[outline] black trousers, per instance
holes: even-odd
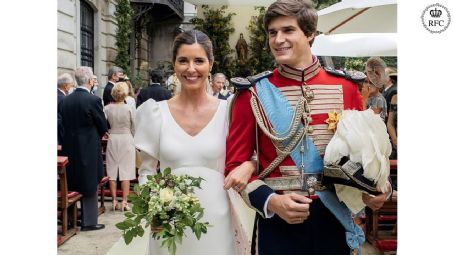
[[[256,217],[251,251],[253,255],[346,255],[350,255],[350,249],[346,242],[345,229],[330,211],[323,204],[319,199],[314,199],[310,206],[310,216],[301,224],[288,224],[276,214],[271,219],[264,219],[258,215]]]
[[[90,226],[98,224],[98,197],[97,193],[92,193],[94,194],[84,195],[83,196],[81,200],[81,209],[82,215],[81,225],[84,226]]]

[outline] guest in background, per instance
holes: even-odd
[[[63,98],[74,91],[75,85],[74,79],[73,78],[71,74],[67,73],[63,73],[58,77],[57,84],[57,103],[60,103]]]
[[[98,82],[97,77],[95,74],[93,77],[94,85],[91,91],[92,94],[95,95],[96,95],[97,92],[99,88],[99,84]]]
[[[178,94],[181,90],[181,84],[178,78],[174,72],[173,74],[169,76],[165,83],[167,88],[171,91],[171,95],[174,96]]]
[[[359,88],[360,88],[360,92],[362,97],[362,101],[363,109],[367,109],[367,104],[369,96],[369,88],[368,83],[366,83],[367,78]]]
[[[137,107],[141,106],[140,105],[146,101],[151,98],[158,102],[163,100],[167,100],[171,98],[171,93],[170,91],[166,89],[161,85],[163,81],[163,71],[158,69],[154,69],[149,71],[150,82],[147,88],[142,89],[137,97]]]
[[[120,209],[124,211],[130,210],[127,200],[129,194],[130,184],[130,180],[136,179],[135,168],[135,148],[133,142],[135,114],[135,108],[125,104],[125,100],[128,95],[128,84],[125,82],[119,82],[114,85],[111,93],[115,101],[105,107],[104,111],[110,126],[109,135],[106,152],[106,170],[110,180],[109,184],[112,196],[112,210]],[[117,177],[121,181],[122,195],[123,198],[121,208],[118,204],[116,195]]]
[[[60,145],[63,137],[63,133],[64,131],[62,123],[61,114],[61,102],[64,98],[66,96],[71,92],[74,90],[74,80],[70,74],[68,73],[63,73],[58,77],[57,84],[57,125],[58,123],[57,132],[58,132],[57,137],[57,144]]]
[[[64,99],[61,104],[61,113],[63,126],[65,131],[62,142],[62,154],[68,156],[69,162],[67,167],[68,185],[68,189],[79,192],[83,195],[81,202],[82,219],[81,220],[82,226],[80,231],[87,231],[103,229],[104,225],[98,223],[98,185],[104,175],[104,173],[101,150],[101,137],[107,132],[107,122],[103,110],[102,103],[100,98],[91,94],[90,91],[94,85],[92,67],[83,66],[75,69],[75,76],[78,86],[75,91]]]
[[[388,114],[389,116],[390,107],[390,103],[393,96],[397,94],[397,70],[394,68],[390,67],[386,67],[385,70],[385,77],[386,81],[382,94],[385,99],[387,106]]]
[[[366,107],[367,109],[371,109],[377,114],[385,121],[387,114],[387,109],[386,100],[380,92],[380,90],[386,82],[386,77],[385,72],[386,64],[381,58],[377,57],[372,57],[367,60],[366,65],[366,78],[365,82],[369,89],[369,96]]]
[[[391,100],[391,99],[396,93],[397,95],[397,71],[395,68],[391,67],[386,67],[385,70],[385,77],[386,81],[382,94],[386,100],[388,109],[389,111],[389,107]]]
[[[231,94],[232,93],[228,90],[224,90],[224,88],[226,81],[226,76],[222,73],[216,73],[213,77],[212,83],[211,85],[213,93],[213,96],[219,99],[226,100]]]
[[[128,105],[135,109],[136,107],[136,101],[134,93],[134,90],[130,79],[128,78],[130,77],[125,76],[124,79],[125,84],[126,82],[127,88],[127,95],[125,99],[127,105]]]
[[[393,149],[391,155],[390,154],[390,159],[397,159],[397,130],[397,94],[392,97],[390,104],[389,117],[388,115],[387,126],[388,132],[390,136]]]
[[[103,94],[103,100],[104,106],[106,106],[110,103],[114,101],[113,97],[112,99],[111,91],[113,87],[116,82],[120,81],[120,79],[124,78],[124,72],[122,68],[115,66],[114,66],[109,69],[108,76],[108,82],[104,89]]]

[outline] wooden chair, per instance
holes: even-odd
[[[105,201],[106,185],[109,181],[109,179],[106,173],[106,153],[107,143],[108,139],[106,137],[102,137],[101,141],[102,149],[102,156],[104,172],[104,177],[103,177],[98,185],[98,193],[100,204],[98,208],[98,216],[103,213],[105,212]]]
[[[58,208],[61,212],[61,223],[62,227],[61,234],[59,235],[57,240],[58,246],[62,244],[72,236],[78,233],[77,222],[77,201],[81,201],[80,200],[82,196],[80,193],[72,191],[68,191],[67,179],[66,170],[66,166],[68,163],[68,157],[58,156],[57,159],[57,170],[59,182],[58,197]],[[68,227],[68,211],[71,210],[72,224],[71,228]]]
[[[98,193],[100,202],[100,206],[98,208],[98,216],[103,213],[105,212],[105,197],[106,189],[105,191],[106,183],[110,182],[109,181],[109,177],[108,176],[104,176],[98,185]]]
[[[369,242],[380,251],[386,254],[395,254],[397,247],[397,201],[387,201],[380,210],[374,211],[373,212],[370,208],[366,208],[366,237]],[[397,177],[397,160],[390,160],[390,173],[391,177]]]

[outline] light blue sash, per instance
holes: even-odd
[[[256,85],[256,90],[261,104],[269,121],[280,136],[284,136],[289,133],[294,110],[285,96],[266,78],[259,81]],[[359,255],[361,252],[360,246],[364,243],[365,239],[363,231],[358,225],[354,224],[351,213],[344,203],[340,202],[336,194],[330,191],[316,191],[323,204],[332,212],[345,228],[346,232],[346,239],[347,243],[351,249],[357,249]],[[304,162],[304,173],[321,173],[324,165],[320,155],[311,138],[307,136],[303,138],[304,149],[303,158],[300,151],[301,143],[292,151],[290,155],[297,167],[301,170],[301,162]],[[300,129],[304,126],[301,124]]]

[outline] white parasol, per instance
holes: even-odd
[[[397,33],[349,33],[347,34],[339,34],[325,35],[321,34],[316,37],[312,46],[312,53],[317,56],[339,56],[352,57],[375,56],[397,56]]]
[[[319,16],[317,30],[325,34],[358,33],[397,33],[397,0],[344,0],[319,11],[318,12]]]

